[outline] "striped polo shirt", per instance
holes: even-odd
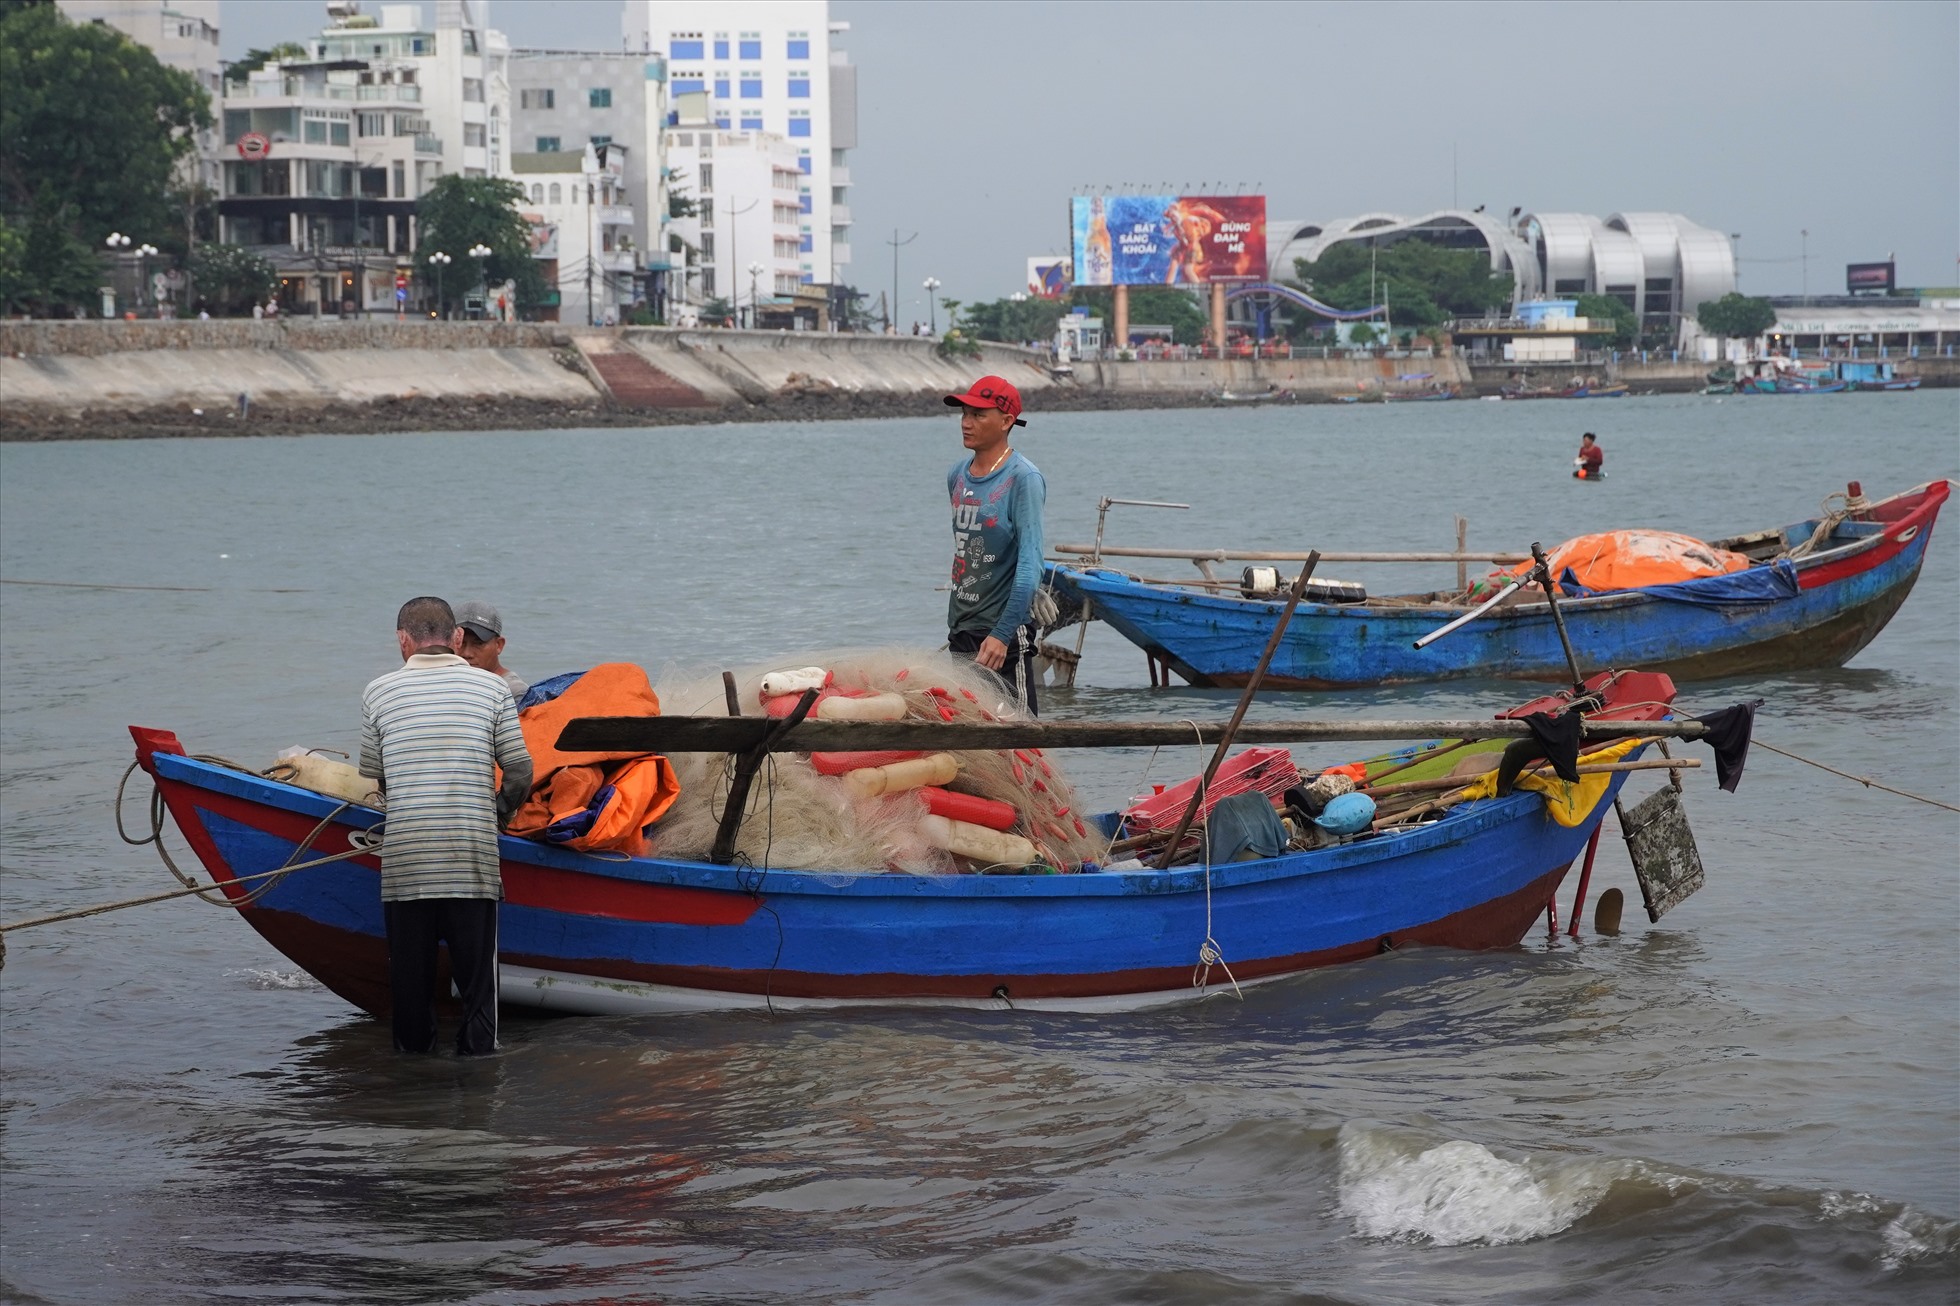
[[[498,845],[496,765],[504,768],[506,787],[529,788],[532,764],[519,727],[514,699],[503,680],[450,654],[416,654],[401,667],[372,681],[364,691],[360,772],[383,781],[388,801],[381,856],[381,896],[384,901],[435,898],[502,898]]]

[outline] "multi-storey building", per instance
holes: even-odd
[[[405,266],[415,243],[415,203],[443,172],[444,144],[432,131],[425,109],[419,67],[411,60],[283,62],[254,71],[245,83],[231,82],[221,113],[221,137],[226,152],[219,212],[219,239],[254,249],[272,260],[282,276],[281,297],[289,311],[336,313],[349,305],[365,311],[394,311],[396,266]]]
[[[486,27],[487,0],[436,0],[434,27],[425,26],[421,4],[383,4],[378,18],[360,11],[359,0],[331,0],[327,7],[332,24],[311,42],[311,52],[317,61],[407,60],[415,66],[430,133],[444,143],[446,170],[468,176],[509,176],[510,126],[509,46],[504,34]]]
[[[795,142],[770,132],[718,130],[708,96],[697,91],[675,99],[667,135],[669,168],[677,188],[687,191],[695,202],[695,214],[672,224],[681,243],[698,251],[698,277],[687,285],[686,303],[703,304],[716,299],[726,300],[743,325],[757,325],[766,317],[780,317],[810,286],[805,268],[803,186],[806,181]]]
[[[628,183],[630,152],[618,143],[589,144],[577,149],[516,153],[512,161],[515,179],[526,188],[528,204],[524,211],[532,224],[534,254],[557,293],[542,309],[543,319],[586,325],[616,325],[642,293],[638,277],[635,194]]]
[[[552,171],[580,172],[586,146],[624,148],[601,154],[607,169],[624,160],[620,180],[632,214],[631,249],[636,272],[645,274],[639,293],[652,303],[664,298],[663,280],[671,265],[665,229],[668,211],[664,142],[667,107],[665,58],[659,54],[515,50],[509,66],[513,107],[513,167],[534,195],[541,183],[528,174]],[[560,320],[584,321],[568,311]],[[565,155],[556,161],[544,156]]]
[[[219,40],[219,0],[59,0],[59,7],[71,21],[99,23],[117,29],[151,51],[165,65],[190,74],[210,94],[214,110],[223,93]],[[199,133],[199,148],[193,164],[195,180],[215,191],[219,183],[220,151],[214,130]]]
[[[827,0],[626,0],[622,28],[628,47],[667,56],[670,109],[670,167],[683,147],[699,152],[703,126],[710,128],[717,209],[702,226],[704,278],[712,277],[718,295],[733,298],[738,284],[746,298],[748,263],[765,253],[774,258],[779,236],[773,220],[780,197],[774,173],[761,168],[739,182],[725,166],[738,135],[749,158],[790,158],[795,169],[794,284],[837,285],[850,259],[847,152],[856,146],[856,70],[833,41],[849,24],[829,21]],[[769,215],[768,231],[758,240],[747,226],[723,234],[720,226],[730,209]],[[706,112],[685,123],[678,112],[683,97],[698,96]],[[766,290],[777,274],[772,266],[759,286]],[[677,145],[682,136],[694,137],[691,148]],[[763,138],[783,141],[785,154]]]

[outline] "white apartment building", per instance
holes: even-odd
[[[533,226],[533,255],[543,264],[547,281],[555,285],[557,300],[544,306],[544,319],[579,325],[616,325],[640,295],[637,259],[635,192],[629,184],[630,152],[620,144],[587,144],[582,149],[516,153],[512,160],[514,178],[526,188],[528,203],[523,211]]]
[[[518,50],[510,58],[513,169],[531,193],[540,185],[525,174],[545,171],[546,159],[535,165],[519,164],[526,156],[564,154],[558,168],[578,171],[585,147],[623,146],[623,150],[603,155],[609,169],[615,159],[623,158],[623,184],[632,213],[631,245],[645,298],[657,303],[666,297],[665,276],[672,264],[665,230],[668,211],[664,141],[668,108],[665,58],[657,54],[576,51]],[[567,312],[560,321],[583,321]]]
[[[801,203],[806,177],[796,143],[772,132],[718,130],[708,95],[693,92],[676,99],[667,135],[668,165],[675,187],[695,200],[698,213],[671,224],[682,243],[698,251],[697,279],[690,279],[683,302],[701,305],[718,298],[726,299],[743,325],[756,325],[761,314],[774,314],[810,283],[804,241],[807,218]]]
[[[325,62],[408,60],[416,67],[428,133],[443,143],[445,171],[470,176],[509,177],[511,104],[509,74],[510,49],[504,34],[487,27],[488,0],[436,0],[434,27],[424,25],[424,8],[418,4],[384,4],[377,16],[361,11],[360,0],[330,0],[326,8],[332,24],[309,44],[314,60]]]
[[[722,166],[728,156],[719,139],[724,133],[745,137],[752,156],[781,157],[774,147],[760,149],[764,135],[784,142],[796,169],[795,282],[826,287],[839,283],[850,260],[847,152],[857,145],[856,70],[833,41],[849,24],[829,21],[827,0],[625,0],[622,31],[628,48],[666,55],[670,112],[670,167],[678,167],[677,136],[694,136],[697,151],[703,124],[715,133],[714,181],[721,208],[701,234],[714,236],[712,259],[703,248],[704,277],[711,273],[719,294],[730,297],[738,282],[746,299],[749,263],[765,250],[773,257],[777,238],[773,217],[779,194],[773,172],[758,170],[738,178]],[[752,237],[748,225],[723,237],[719,227],[732,201],[735,208],[754,202],[753,212],[773,215],[763,239]],[[682,124],[677,109],[683,97],[704,96],[705,121]]]
[[[211,96],[214,112],[223,93],[219,40],[219,0],[59,0],[59,9],[74,23],[94,22],[115,28],[151,51],[163,65],[191,74]],[[214,190],[218,190],[220,153],[215,131],[200,132],[195,179]]]

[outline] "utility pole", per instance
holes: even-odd
[[[739,260],[738,216],[752,210],[760,203],[760,199],[754,200],[746,207],[737,210],[733,197],[729,201],[729,232],[730,258],[728,264],[733,293],[729,300],[736,324],[740,326],[739,305],[739,282],[732,280],[740,268]],[[719,253],[715,265],[720,266]]]
[[[895,321],[894,316],[898,299],[899,271],[899,248],[916,240],[918,232],[899,240],[899,229],[895,227],[892,240],[885,242],[893,247],[893,275],[891,300],[887,307],[886,323],[889,333],[895,333]]]

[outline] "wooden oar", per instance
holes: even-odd
[[[767,751],[939,751],[1086,748],[1144,748],[1200,742],[1214,744],[1225,735],[1226,723],[1177,721],[951,723],[924,720],[862,721],[807,719],[779,732],[777,719],[750,717],[581,717],[568,722],[554,745],[563,752],[742,753],[761,746]],[[1306,719],[1241,723],[1234,737],[1238,744],[1265,744],[1447,739],[1511,739],[1531,736],[1523,720],[1499,719]],[[1699,740],[1708,731],[1699,721],[1643,721],[1588,718],[1581,729],[1586,740],[1604,740],[1649,736]]]

